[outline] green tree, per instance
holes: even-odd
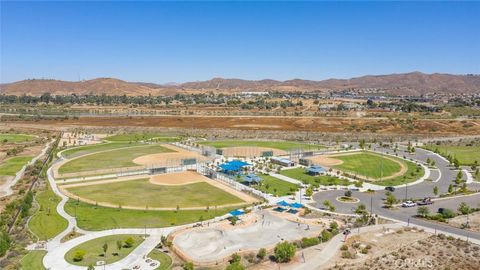
[[[95,270],[95,268],[93,264],[90,264],[87,269],[88,270]]]
[[[448,193],[452,193],[453,191],[453,186],[451,183],[448,188]]]
[[[439,190],[438,186],[434,186],[433,188],[433,192],[435,196],[438,196]]]
[[[76,250],[73,257],[73,261],[78,262],[82,261],[86,253],[84,250]]]
[[[365,214],[367,213],[365,204],[361,203],[362,204],[359,204],[355,210],[355,213],[358,214]]]
[[[228,265],[225,269],[226,270],[245,270],[245,267],[239,262],[235,262],[237,263],[232,263]]]
[[[313,195],[313,191],[312,187],[308,187],[305,192],[305,195],[309,197],[311,197]]]
[[[185,262],[187,263],[183,264],[183,267],[182,265],[183,270],[194,270],[194,266],[192,262]]]
[[[425,206],[421,206],[417,208],[417,215],[424,217],[426,217],[430,212],[429,208]]]
[[[233,255],[232,253],[231,259],[229,261],[230,264],[239,263],[241,260],[241,256],[236,253],[234,253]]]
[[[267,253],[265,248],[261,248],[258,252],[257,254],[257,258],[261,259],[262,260],[266,257]]]
[[[389,194],[386,199],[386,204],[388,207],[392,207],[393,205],[394,204],[395,204],[397,200],[395,196],[393,194]]]
[[[129,248],[132,247],[135,242],[135,241],[132,237],[128,237],[125,241],[125,247]]]
[[[118,240],[117,242],[116,240],[117,249],[119,252],[122,248],[122,242]]]
[[[281,263],[288,262],[293,258],[296,252],[296,246],[293,244],[286,241],[280,243],[275,246],[274,253],[276,261]]]

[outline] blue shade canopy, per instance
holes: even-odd
[[[289,205],[291,206],[290,207],[295,208],[299,209],[297,208],[302,208],[303,206],[304,205],[296,202]]]
[[[244,211],[240,209],[235,209],[237,210],[234,210],[228,213],[231,214],[233,216],[239,216],[244,214]]]
[[[280,206],[286,207],[290,206],[290,204],[283,200],[279,202],[276,204]]]
[[[241,170],[243,168],[241,167],[252,165],[248,163],[240,160],[233,160],[233,161],[222,163],[224,164],[219,165],[219,166],[223,171],[230,172],[236,172]]]

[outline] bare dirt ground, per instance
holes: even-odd
[[[81,117],[77,119],[57,120],[40,120],[36,122],[26,121],[19,121],[5,122],[4,126],[48,127],[54,129],[83,126],[100,127],[153,127],[207,129],[214,128],[221,128],[247,130],[305,131],[345,133],[360,132],[374,132],[380,134],[398,134],[437,135],[475,135],[480,134],[480,125],[476,125],[480,120],[468,120],[474,126],[466,126],[461,120],[441,119],[420,119],[414,120],[412,125],[408,127],[384,117],[372,118],[340,117],[311,117],[245,116],[144,116],[142,117]]]
[[[161,146],[163,146],[172,150],[176,152],[161,153],[142,156],[137,158],[133,160],[134,163],[148,167],[153,165],[158,166],[165,166],[169,167],[176,166],[181,166],[182,159],[191,159],[195,158],[199,162],[207,162],[208,158],[196,152],[189,151],[182,148],[167,144]]]
[[[340,250],[333,259],[328,262],[328,266],[324,269],[342,269],[346,270],[363,269],[432,269],[456,269],[469,270],[477,269],[480,264],[480,247],[475,245],[451,238],[437,236],[414,230],[408,231],[402,229],[401,231],[382,232],[382,231],[364,234],[350,238],[346,244],[347,250]],[[367,250],[365,255],[360,251]]]
[[[474,212],[468,216],[469,226],[470,224],[470,230],[478,232],[480,232],[480,212]],[[466,215],[462,215],[448,220],[449,225],[456,227],[461,227],[461,225],[466,223],[467,221],[467,217]]]
[[[76,135],[75,136],[73,132],[64,132],[62,138],[60,139],[59,146],[63,146],[67,147],[74,146],[86,145],[102,143],[104,138],[108,136],[107,134],[91,134],[83,135],[85,134],[80,135],[80,134]]]
[[[264,147],[228,147],[226,148],[222,148],[223,150],[223,155],[227,157],[248,157],[246,158],[260,157],[262,153],[268,151],[272,151],[274,156],[282,155],[286,155],[288,153],[285,151],[281,150],[272,148]]]
[[[192,171],[185,171],[187,172],[175,173],[171,173],[156,175],[151,177],[150,179],[150,183],[158,185],[182,185],[194,183],[201,182],[205,181],[204,176]]]

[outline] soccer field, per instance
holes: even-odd
[[[331,158],[337,159],[343,161],[343,163],[332,167],[344,171],[364,176],[369,178],[378,179],[391,176],[402,171],[402,166],[406,167],[403,161],[387,156],[383,156],[367,152],[360,152],[347,155],[331,156]]]
[[[59,168],[59,173],[63,174],[66,173],[70,173],[90,171],[105,169],[122,168],[127,167],[138,166],[139,164],[134,163],[133,160],[138,157],[151,154],[172,152],[172,150],[157,144],[155,145],[147,145],[130,148],[120,149],[93,154],[77,158],[66,163]]]
[[[0,143],[13,143],[29,141],[33,139],[34,137],[34,136],[22,134],[0,134]]]
[[[211,185],[205,182],[201,182],[182,185],[157,185],[153,184],[147,179],[135,180],[102,184],[72,187],[66,189],[71,193],[76,196],[95,202],[109,204],[114,207],[121,206],[125,207],[128,206],[140,208],[168,208],[175,209],[178,205],[180,208],[195,207],[212,207],[233,204],[240,204],[245,202],[243,200],[229,193]]]
[[[283,141],[260,141],[238,140],[223,140],[221,141],[211,141],[199,142],[199,144],[210,146],[217,148],[238,147],[248,146],[253,147],[261,147],[278,149],[288,151],[296,149],[313,150],[325,148],[320,145],[309,144],[297,142]]]
[[[152,133],[132,133],[128,134],[119,134],[108,137],[104,139],[109,141],[116,142],[125,142],[130,141],[134,142],[139,141],[145,141],[150,140],[160,142],[173,142],[178,141],[181,139],[178,137],[171,137],[160,134]]]
[[[62,156],[66,157],[67,158],[71,158],[88,154],[98,152],[109,150],[112,150],[120,148],[132,147],[137,146],[141,146],[142,144],[141,143],[121,142],[108,142],[110,143],[106,143],[87,145],[68,149],[62,152]]]
[[[436,145],[427,145],[425,148],[432,151],[438,150],[439,154],[445,157],[450,156],[457,158],[461,165],[472,165],[476,161],[480,164],[480,146],[450,145]]]

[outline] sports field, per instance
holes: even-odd
[[[87,145],[73,148],[63,151],[61,155],[67,158],[71,158],[88,154],[98,152],[120,148],[138,146],[143,145],[139,143],[123,142],[109,142],[111,143],[106,143]]]
[[[28,141],[32,140],[34,137],[34,136],[22,134],[0,134],[0,143],[16,143]]]
[[[173,211],[135,210],[114,208],[97,206],[70,199],[65,206],[65,210],[69,215],[77,217],[77,223],[80,228],[87,230],[92,230],[96,231],[117,228],[155,228],[186,224],[211,219],[217,216],[222,216],[231,211],[240,207],[230,207],[220,208],[210,207],[209,211],[203,210],[187,210]]]
[[[309,144],[297,142],[285,141],[261,141],[239,140],[223,140],[221,141],[211,141],[199,142],[199,144],[210,146],[217,148],[238,147],[250,146],[251,147],[260,147],[278,149],[286,151],[297,149],[312,150],[325,148],[320,145]]]
[[[478,145],[467,146],[463,145],[448,145],[444,144],[438,145],[434,144],[430,144],[425,146],[426,149],[433,151],[438,150],[439,154],[445,157],[450,156],[457,158],[461,165],[472,165],[476,160],[480,165],[480,146]]]
[[[42,250],[33,250],[35,251],[31,251],[24,256],[21,260],[20,262],[21,268],[21,270],[44,270],[43,262],[42,261],[47,252]]]
[[[104,139],[106,140],[114,142],[125,142],[129,141],[133,142],[140,141],[146,141],[148,140],[160,142],[172,142],[179,141],[181,137],[175,137],[165,136],[164,134],[152,133],[132,133],[128,134],[119,134],[107,137]]]
[[[15,176],[17,172],[33,158],[32,156],[17,156],[19,157],[14,157],[4,160],[2,164],[0,164],[0,175],[11,176]]]
[[[353,184],[347,180],[346,180],[331,176],[312,176],[306,173],[304,168],[293,168],[295,169],[281,170],[280,174],[303,182],[305,184],[309,184],[314,186],[325,185],[325,186],[332,185],[343,185],[347,186]]]
[[[38,193],[35,197],[35,199],[39,205],[39,209],[32,217],[29,221],[28,224],[29,229],[42,241],[47,240],[54,237],[67,228],[67,222],[64,218],[60,216],[56,210],[57,206],[61,199],[50,190],[46,190]]]
[[[294,194],[299,188],[299,186],[295,184],[285,181],[282,180],[269,175],[258,175],[262,178],[262,182],[259,185],[251,186],[263,192],[273,194],[277,196],[284,196]]]
[[[200,182],[182,185],[160,185],[152,184],[149,179],[135,180],[82,186],[67,188],[66,189],[75,196],[94,202],[103,203],[113,207],[122,206],[136,207],[141,209],[147,206],[151,208],[166,208],[175,209],[177,205],[181,208],[199,207],[204,208],[208,206],[212,207],[233,204],[240,204],[245,203],[243,200],[231,194],[205,182]]]
[[[63,174],[66,173],[70,173],[90,171],[105,169],[122,168],[127,167],[138,166],[139,164],[134,163],[133,160],[138,157],[151,154],[172,152],[172,150],[157,144],[152,145],[140,146],[133,148],[120,149],[97,153],[77,158],[66,163],[59,168],[59,173]]]
[[[126,234],[124,235],[114,235],[97,238],[83,243],[73,248],[66,253],[65,256],[66,261],[72,264],[82,266],[87,266],[91,264],[96,265],[96,261],[106,261],[107,264],[113,263],[122,259],[132,252],[137,246],[141,244],[144,240],[140,235],[130,235]],[[80,250],[85,252],[83,260],[77,262],[73,260],[75,253]],[[129,238],[134,239],[133,245],[129,247],[125,245],[125,241]],[[106,256],[104,256],[103,245],[107,244],[107,249]],[[117,249],[117,241],[120,241],[122,245],[121,249]]]
[[[375,184],[383,186],[395,186],[404,184],[416,181],[417,180],[422,177],[425,173],[425,172],[423,168],[424,167],[418,166],[414,163],[409,161],[404,161],[407,167],[407,169],[405,173],[401,175],[387,179],[383,180],[374,181]]]
[[[335,165],[332,167],[346,172],[353,173],[369,178],[378,179],[389,177],[402,172],[402,167],[404,170],[404,174],[406,165],[402,160],[388,156],[383,156],[376,154],[368,152],[359,152],[346,155],[330,156],[330,158],[337,159],[342,161],[342,163],[338,165]]]

